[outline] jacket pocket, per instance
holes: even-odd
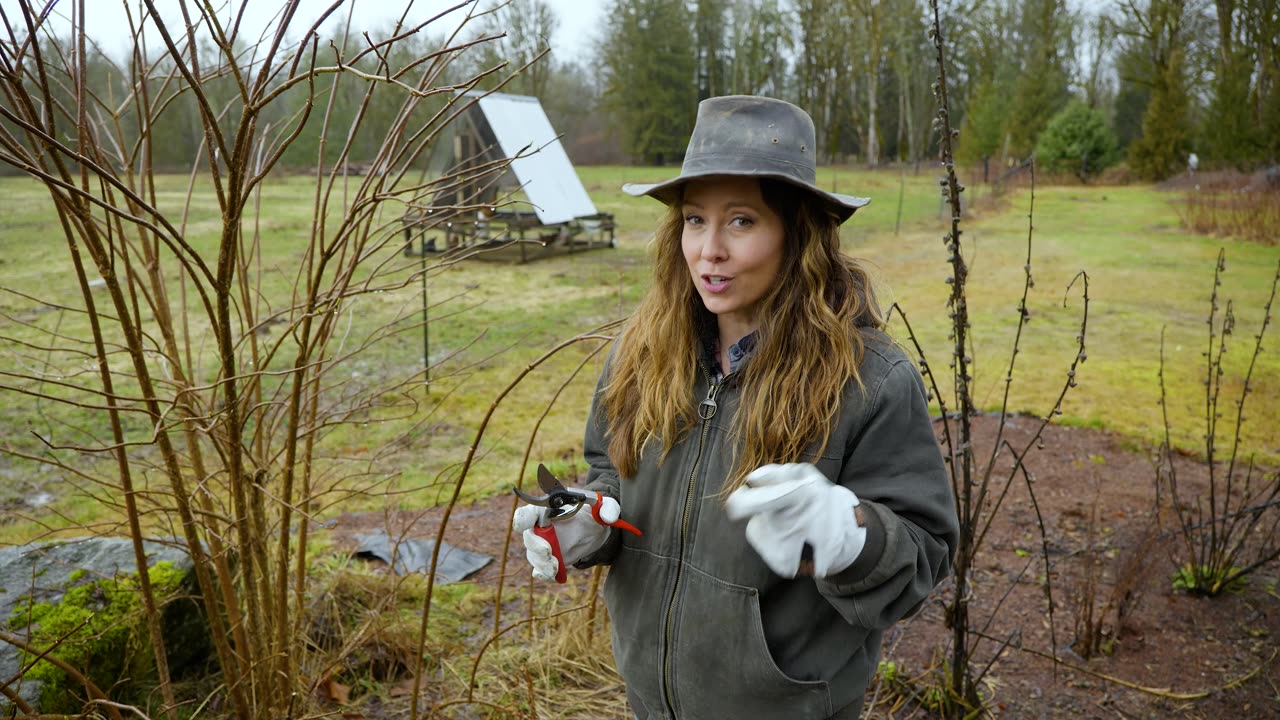
[[[675,639],[671,661],[671,675],[674,680],[677,716],[681,718],[715,718],[748,717],[760,720],[795,720],[805,718],[828,718],[833,712],[828,683],[824,681],[802,681],[789,677],[777,666],[767,646],[756,589],[726,583],[685,565],[681,583],[686,583],[677,615]]]
[[[629,703],[639,718],[667,718],[661,685],[664,613],[670,593],[669,580],[675,561],[623,544],[612,565],[605,583],[604,594],[610,617],[612,647],[616,665],[626,684]]]

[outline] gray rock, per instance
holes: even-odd
[[[55,542],[0,548],[0,622],[7,631],[21,635],[21,631],[9,629],[9,620],[18,606],[29,602],[57,604],[68,589],[91,582],[135,573],[137,569],[131,541],[125,538],[81,538]],[[191,571],[192,563],[184,549],[150,541],[144,545],[150,567],[165,560],[182,571]],[[19,649],[0,641],[0,685],[13,678],[21,668]],[[25,700],[38,710],[39,684],[32,680],[10,685]],[[170,627],[179,628],[183,625],[166,616],[166,638]],[[0,710],[7,712],[10,708],[7,700],[0,696]]]

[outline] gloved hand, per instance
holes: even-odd
[[[780,576],[791,578],[796,576],[800,568],[803,549],[806,543],[813,548],[813,574],[820,579],[839,572],[854,564],[866,541],[866,528],[859,525],[855,513],[859,500],[851,489],[831,483],[812,463],[763,465],[748,475],[744,486],[731,493],[726,502],[727,515],[734,520],[748,519],[746,533],[748,541],[769,567]]]
[[[514,512],[512,528],[522,533],[527,558],[533,569],[532,573],[535,578],[546,580],[556,580],[562,568],[573,564],[602,547],[608,539],[610,528],[595,522],[590,507],[583,507],[572,517],[552,523],[558,543],[559,556],[555,553],[550,542],[536,534],[533,529],[536,525],[545,525],[548,508],[531,505],[523,505]],[[603,497],[600,502],[599,512],[602,520],[608,523],[617,522],[620,516],[620,506],[614,498]]]

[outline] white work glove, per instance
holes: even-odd
[[[866,541],[867,529],[858,524],[854,509],[860,502],[852,490],[832,483],[811,463],[763,465],[748,475],[744,486],[731,493],[726,502],[727,515],[734,520],[747,519],[746,536],[751,545],[770,568],[780,576],[791,578],[796,576],[800,568],[803,548],[807,542],[813,549],[813,575],[822,579],[850,567],[860,554]]]
[[[534,527],[545,522],[544,517],[549,512],[548,508],[531,505],[524,505],[516,509],[511,527],[523,535],[527,558],[533,569],[533,577],[543,580],[556,580],[563,562],[566,568],[599,549],[604,545],[609,536],[610,528],[596,522],[592,517],[591,508],[585,505],[572,517],[552,523],[557,539],[560,552],[558,559],[547,540],[535,534]],[[609,523],[617,522],[620,516],[620,506],[614,498],[602,497],[599,510],[601,519]]]

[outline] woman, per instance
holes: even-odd
[[[839,251],[839,225],[869,201],[816,188],[814,132],[810,117],[797,107],[771,98],[733,96],[702,101],[681,174],[666,183],[623,187],[631,195],[649,195],[670,206],[655,236],[655,283],[619,337],[597,389],[585,439],[589,489],[602,492],[601,521],[623,518],[644,532],[639,537],[599,524],[584,512],[555,524],[559,555],[530,529],[546,512],[528,505],[515,513],[536,577],[552,578],[561,565],[611,565],[604,592],[611,616],[615,658],[637,718],[857,718],[878,661],[882,631],[917,608],[948,571],[958,532],[953,500],[928,412],[923,382],[906,355],[886,336],[866,272]]]

